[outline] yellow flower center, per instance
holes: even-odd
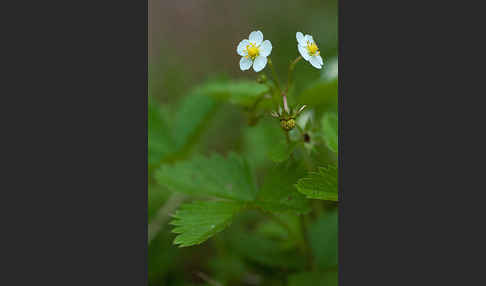
[[[252,43],[249,44],[251,45],[246,46],[247,53],[248,55],[246,56],[252,58],[250,59],[255,59],[259,54],[259,47],[257,46]]]
[[[307,42],[307,49],[310,55],[315,55],[317,53],[318,56],[320,53],[318,48],[316,44],[314,43]]]

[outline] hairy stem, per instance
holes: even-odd
[[[221,283],[213,279],[207,275],[202,272],[196,272],[197,276],[201,278],[203,280],[210,285],[215,286],[224,286]]]
[[[273,79],[278,90],[281,95],[282,93],[282,89],[281,91],[279,80],[274,67],[272,61],[270,57],[268,59],[268,63],[271,69],[272,74],[273,78]]]
[[[292,83],[293,83],[293,72],[297,63],[303,58],[300,56],[299,56],[289,65],[288,76],[287,86],[285,92],[286,94],[290,88]]]
[[[169,219],[170,219],[169,214],[176,210],[179,205],[185,200],[186,196],[180,194],[174,193],[169,198],[162,208],[160,208],[148,226],[148,244],[152,243],[151,242],[163,228]]]
[[[284,110],[288,113],[286,114],[290,114],[290,112],[287,101],[287,97],[285,93],[282,94],[283,100]]]

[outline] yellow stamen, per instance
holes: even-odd
[[[259,47],[253,44],[253,43],[249,43],[251,44],[246,46],[247,53],[248,55],[246,56],[252,58],[250,59],[255,59],[259,54]]]
[[[317,53],[318,56],[320,53],[318,48],[316,44],[314,43],[307,42],[307,49],[310,55],[315,55]]]

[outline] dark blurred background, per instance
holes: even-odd
[[[296,67],[294,90],[298,91],[330,72],[338,53],[337,0],[278,1],[274,0],[259,1],[187,0],[175,1],[149,0],[149,95],[171,114],[177,113],[178,104],[197,85],[214,78],[244,78],[253,80],[259,75],[251,70],[244,72],[239,69],[239,57],[235,51],[240,40],[247,38],[250,32],[260,29],[273,46],[271,57],[281,80],[286,79],[288,64],[299,55],[295,35],[297,31],[313,35],[318,45],[325,63],[323,70],[317,70],[302,60]],[[198,246],[179,248],[172,244],[175,235],[170,232],[169,217],[186,197],[173,194],[155,183],[149,176],[149,224],[156,227],[148,230],[152,235],[149,245],[149,285],[298,285],[287,279],[289,274],[297,271],[304,262],[299,258],[279,251],[289,246],[272,241],[272,237],[284,235],[277,225],[262,220],[261,216],[250,212],[243,216],[239,216],[229,229]],[[277,137],[282,135],[277,123],[265,118],[256,128],[248,128],[245,116],[238,107],[226,104],[216,114],[200,136],[194,152],[208,154],[214,152],[225,154],[230,151],[242,152],[253,166],[263,170],[270,162],[264,153],[275,143],[262,137],[272,133]],[[327,227],[324,220],[321,228],[317,227],[315,233],[316,244],[329,244],[321,230]],[[252,235],[255,231],[266,239]],[[334,256],[335,247],[329,247]],[[288,217],[290,225],[294,218]],[[321,248],[326,254],[329,249]],[[327,261],[320,261],[326,266]]]

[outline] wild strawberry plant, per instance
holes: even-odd
[[[239,66],[242,71],[261,73],[253,80],[211,80],[196,87],[172,110],[149,97],[149,248],[157,247],[157,237],[168,236],[168,229],[175,234],[172,243],[180,247],[202,247],[206,244],[215,244],[222,258],[214,261],[226,261],[226,267],[237,267],[233,276],[218,276],[227,285],[244,285],[244,276],[254,264],[262,265],[268,269],[282,270],[284,285],[304,285],[308,283],[322,285],[337,285],[337,230],[338,172],[337,61],[325,65],[316,42],[312,36],[296,32],[298,57],[289,61],[286,83],[281,82],[270,57],[274,50],[269,39],[265,40],[261,31],[255,31],[236,45],[236,52],[240,57]],[[298,90],[294,86],[294,73],[298,72],[298,63],[309,64],[322,74],[319,80]],[[149,279],[151,268],[155,268],[167,258],[149,257]],[[212,146],[204,145],[208,138],[220,138],[228,144],[219,144],[212,140]],[[234,119],[235,114],[245,117],[245,124]],[[206,282],[214,280],[202,277]],[[209,264],[216,269],[220,266]]]

